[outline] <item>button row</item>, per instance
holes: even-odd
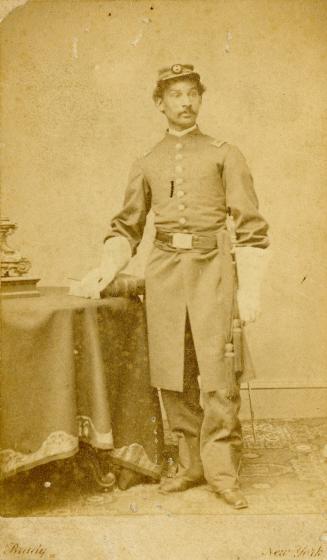
[[[176,165],[175,170],[176,174],[179,174],[183,172],[183,167],[179,165]],[[180,198],[184,197],[185,193],[183,190],[178,190],[176,193],[177,197]],[[175,180],[176,185],[180,185],[184,182],[183,178],[177,176],[176,181]],[[178,220],[180,225],[184,225],[188,222],[187,221],[185,217],[182,217]],[[176,161],[179,161],[183,159],[183,155],[180,153],[176,153],[175,158]],[[177,152],[178,152],[183,148],[183,144],[179,142],[175,146]],[[178,206],[178,210],[182,212],[186,208],[184,204],[179,204]],[[184,230],[182,231],[186,231],[188,230]]]

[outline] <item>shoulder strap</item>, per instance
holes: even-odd
[[[152,152],[153,148],[146,150],[142,155],[142,157],[146,157],[147,156]]]
[[[223,141],[215,139],[211,142],[211,146],[212,145],[216,147],[219,148],[227,142],[225,141]]]

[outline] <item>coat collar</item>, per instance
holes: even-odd
[[[199,134],[202,134],[197,124],[192,127],[191,128],[184,131],[183,132],[185,133],[180,135],[178,134],[171,133],[170,129],[167,129],[166,132],[166,136],[174,139],[183,138]]]
[[[176,137],[180,138],[187,135],[187,134],[191,132],[197,128],[197,126],[195,123],[193,126],[183,130],[179,131],[169,128],[168,129],[168,133]]]

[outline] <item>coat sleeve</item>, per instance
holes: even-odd
[[[229,146],[223,164],[222,178],[226,194],[226,206],[230,208],[234,220],[236,232],[236,246],[242,247],[246,246],[265,249],[269,244],[268,233],[268,225],[259,212],[258,207],[258,200],[253,185],[253,180],[245,159],[241,152],[234,146]]]
[[[147,216],[151,206],[151,191],[141,166],[140,160],[137,160],[133,165],[130,171],[122,210],[112,219],[109,231],[105,238],[105,241],[113,237],[122,236],[126,238],[129,242],[131,247],[132,255],[135,255],[138,246],[142,238]]]

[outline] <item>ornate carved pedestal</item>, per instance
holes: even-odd
[[[22,257],[20,253],[9,246],[7,240],[8,235],[10,235],[17,229],[17,225],[12,222],[7,218],[0,219],[0,236],[1,250],[0,254],[1,260],[1,295],[3,298],[24,297],[39,296],[40,294],[36,286],[40,279],[31,277],[26,275],[31,268],[31,264],[27,259]]]

